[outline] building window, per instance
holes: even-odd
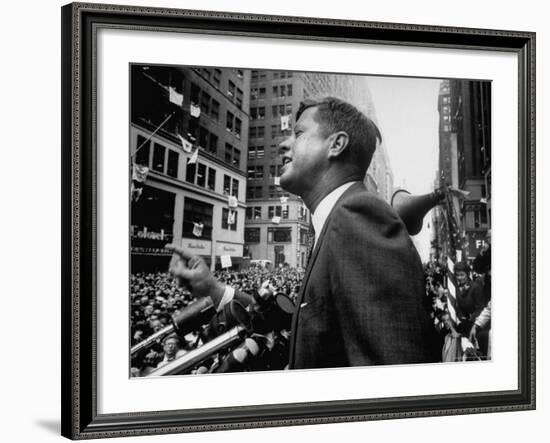
[[[225,149],[225,159],[226,163],[230,164],[238,168],[240,168],[241,151],[230,144],[226,142]]]
[[[205,165],[201,163],[198,164],[197,175],[197,179],[196,184],[201,187],[205,187],[206,185],[206,165]]]
[[[141,148],[135,152],[135,163],[145,166],[149,166],[149,158],[151,141],[150,140],[145,143],[147,139],[139,134],[137,137],[137,142],[136,149]]]
[[[225,148],[225,161],[228,163],[232,163],[233,147],[233,146],[228,143],[226,143]]]
[[[280,176],[281,174],[282,165],[270,165],[270,169],[269,178],[275,178]]]
[[[282,196],[288,196],[288,194],[284,193],[280,187],[278,186],[273,185],[269,186],[269,198],[278,198]]]
[[[195,223],[203,223],[202,234],[199,238],[210,240],[212,236],[212,223],[213,205],[187,197],[185,197],[184,204],[183,233],[181,234],[185,237],[191,237],[195,238],[198,236],[192,233],[195,227]]]
[[[208,147],[209,131],[205,128],[201,126],[199,126],[199,133],[198,144],[201,148],[205,149]]]
[[[235,148],[234,147],[233,156],[233,165],[238,168],[240,168],[240,164],[241,152],[239,149]]]
[[[239,182],[237,179],[233,179],[229,176],[224,174],[224,178],[223,193],[225,195],[230,195],[235,196],[238,200],[239,196]]]
[[[268,243],[287,243],[291,242],[291,228],[268,228]]]
[[[269,206],[268,209],[268,218],[271,219],[276,216],[281,217],[282,217],[282,207],[280,206]]]
[[[164,168],[165,154],[166,150],[165,146],[155,143],[154,146],[153,158],[153,162],[152,169],[159,172],[164,172]]]
[[[195,181],[196,165],[195,163],[189,164],[188,162],[186,170],[186,181],[194,184]]]
[[[217,121],[219,118],[219,109],[220,105],[217,101],[213,99],[211,103],[210,114],[210,115],[213,119]]]
[[[265,133],[265,129],[263,126],[259,126],[257,127],[250,127],[249,132],[250,139],[251,138],[263,138]]]
[[[231,177],[227,175],[224,175],[224,179],[223,192],[224,195],[231,195]]]
[[[242,123],[240,119],[239,118],[235,118],[235,134],[238,139],[242,138],[241,137],[241,133]]]
[[[235,84],[230,80],[228,80],[228,86],[227,95],[231,97],[234,97],[235,95]]]
[[[266,94],[266,88],[264,87],[260,87],[262,88],[252,88],[251,91],[251,99],[254,100],[260,99],[264,99]]]
[[[250,109],[250,113],[251,119],[256,120],[263,120],[265,117],[265,107],[255,107]]]
[[[218,88],[220,87],[220,83],[221,71],[220,69],[214,69],[212,80],[213,84]]]
[[[262,186],[248,186],[247,189],[247,199],[253,199],[262,198]]]
[[[239,197],[239,181],[236,179],[232,179],[232,184],[231,195],[232,195],[238,199]]]
[[[262,216],[262,208],[260,207],[248,207],[246,211],[246,216],[247,220],[260,220]]]
[[[200,89],[195,83],[191,83],[190,100],[191,102],[195,104],[199,104]]]
[[[169,149],[168,154],[167,175],[177,178],[178,174],[179,154],[174,151],[170,150]]]
[[[248,167],[248,178],[251,179],[260,179],[264,177],[264,166],[260,165],[256,166],[252,165]]]
[[[226,118],[226,129],[228,132],[232,132],[233,130],[233,124],[234,116],[231,112],[227,111]]]
[[[207,188],[212,191],[215,191],[216,174],[216,170],[212,168],[208,168],[208,181]]]
[[[245,228],[244,239],[246,243],[259,243],[260,241],[260,228]]]
[[[229,224],[229,210],[226,208],[222,208],[222,216],[221,225],[222,229],[229,229],[235,231],[237,230],[237,218],[238,214],[236,211],[232,211],[232,216],[234,217],[233,222],[232,224]]]
[[[218,138],[215,134],[211,133],[210,135],[208,147],[208,151],[214,154],[218,153],[217,152],[217,148]]]
[[[242,109],[243,97],[243,92],[241,89],[237,88],[236,93],[236,104],[239,109]]]
[[[203,113],[208,114],[210,113],[210,102],[211,98],[206,92],[202,91],[201,96],[201,112],[205,112]]]

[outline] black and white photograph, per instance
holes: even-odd
[[[491,81],[480,79],[407,77],[208,66],[130,64],[130,100],[128,204],[130,208],[129,343],[129,377],[148,377],[418,364],[487,364],[491,359]]]

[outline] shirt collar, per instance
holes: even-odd
[[[340,186],[324,197],[318,205],[314,213],[311,214],[311,218],[315,234],[315,243],[316,243],[327,219],[335,204],[344,192],[357,181],[351,181]]]

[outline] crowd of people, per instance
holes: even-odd
[[[485,248],[469,266],[466,262],[456,263],[450,279],[448,265],[437,261],[430,261],[424,265],[426,292],[424,307],[429,312],[435,328],[441,339],[442,361],[480,360],[490,358],[490,249]],[[133,346],[171,324],[172,317],[197,300],[187,289],[178,286],[174,278],[167,272],[141,273],[131,275],[131,345]],[[238,271],[228,269],[216,271],[215,276],[220,281],[248,294],[255,294],[267,280],[277,293],[283,293],[293,301],[297,299],[304,271],[285,266],[269,269],[259,266],[252,266],[247,269]],[[144,352],[132,356],[132,375],[141,377],[201,344],[199,330],[181,337],[171,334],[154,344]],[[454,292],[449,285],[456,285]]]
[[[171,319],[197,299],[184,287],[179,287],[175,279],[167,272],[155,272],[151,273],[141,272],[132,274],[130,283],[131,293],[131,347],[136,345],[158,331],[171,324]],[[252,266],[247,269],[239,271],[227,270],[220,270],[215,272],[215,277],[238,290],[251,294],[256,293],[267,280],[276,293],[283,293],[294,302],[298,294],[304,271],[286,266],[276,268],[271,270],[260,266]],[[181,337],[171,333],[145,351],[132,356],[132,376],[144,376],[173,359],[198,346],[200,342],[200,335],[198,330]]]
[[[425,264],[425,271],[426,293],[425,306],[430,313],[433,323],[441,338],[442,344],[442,361],[483,360],[491,358],[491,344],[490,340],[491,322],[491,257],[490,246],[486,245],[471,263],[464,261],[451,265],[453,269],[449,269],[448,263],[442,264],[436,261],[431,261]]]

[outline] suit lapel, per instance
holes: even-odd
[[[357,182],[349,187],[340,197],[336,202],[325,222],[318,239],[315,245],[310,259],[307,265],[303,280],[301,284],[299,293],[296,304],[296,308],[293,316],[291,329],[292,333],[291,337],[289,361],[289,367],[292,368],[294,363],[296,339],[296,331],[300,309],[304,298],[305,292],[311,273],[319,252],[322,243],[328,227],[330,223],[335,210],[346,195],[350,194],[363,186],[363,182]]]

